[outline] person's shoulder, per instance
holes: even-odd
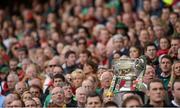
[[[178,107],[172,103],[174,102],[170,102],[169,107]]]

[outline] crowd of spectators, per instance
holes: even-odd
[[[0,107],[42,107],[46,108],[55,107],[84,107],[88,108],[103,107],[137,107],[144,106],[165,107],[169,106],[174,107],[180,107],[180,28],[180,4],[179,0],[13,0],[4,5],[0,4]],[[137,82],[141,87],[132,91],[128,91],[110,92],[109,89],[114,75],[113,64],[113,60],[122,58],[135,60],[140,57],[146,60],[146,69],[143,77],[141,83]]]

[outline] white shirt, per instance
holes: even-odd
[[[178,106],[180,106],[180,105],[179,105],[173,100],[171,101],[173,105]]]

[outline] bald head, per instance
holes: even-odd
[[[23,93],[27,88],[25,83],[23,82],[18,82],[15,86],[15,91],[19,94],[23,94]]]
[[[42,87],[41,80],[37,78],[33,78],[33,79],[29,81],[29,86],[35,85],[41,88]]]

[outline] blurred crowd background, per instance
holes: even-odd
[[[180,4],[179,0],[1,0],[0,3],[0,107],[43,107],[45,108],[56,107],[131,107],[150,106],[163,107],[167,106],[176,107],[180,106],[180,52]],[[146,69],[143,77],[132,84],[134,89],[128,92],[122,91],[109,91],[114,74],[113,63],[114,59],[136,59],[140,57],[146,61]],[[121,82],[120,87],[125,85]]]

